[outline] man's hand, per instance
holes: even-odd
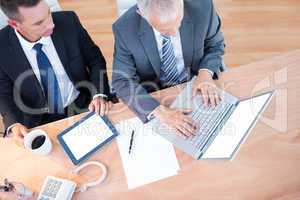
[[[29,131],[26,127],[19,123],[17,123],[17,124],[13,126],[11,130],[13,138],[15,142],[18,146],[23,146],[24,138],[28,133]]]
[[[190,137],[192,137],[196,135],[197,126],[196,123],[189,117],[185,115],[188,114],[193,111],[189,109],[171,109],[161,105],[153,111],[154,116],[158,118],[161,122],[169,126],[173,129],[180,135],[186,139]]]
[[[109,110],[111,110],[111,109],[113,105],[111,101],[108,101],[106,100],[102,97],[98,97],[94,98],[91,102],[89,106],[89,110],[92,112],[96,112],[99,115],[103,116],[108,114]]]
[[[192,93],[193,97],[196,96],[197,92],[200,91],[202,96],[204,105],[207,107],[210,105],[214,106],[214,107],[218,105],[220,103],[221,99],[220,95],[219,95],[217,86],[215,84],[213,78],[212,80],[212,76],[209,72],[202,70],[204,71],[200,71],[194,84],[193,85],[193,89]]]

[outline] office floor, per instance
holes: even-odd
[[[300,48],[300,1],[298,0],[218,0],[214,0],[215,4],[223,22],[223,30],[227,45],[225,59],[226,64],[230,67],[235,67],[268,57],[276,55],[291,50]],[[58,0],[64,10],[75,10],[85,26],[92,36],[96,43],[100,45],[107,59],[109,71],[111,71],[111,67],[113,50],[113,38],[111,29],[111,25],[117,17],[117,8],[115,0],[86,0],[82,1],[74,0]]]
[[[113,23],[117,18],[118,14],[117,13],[117,7],[116,0],[86,0],[82,1],[74,0],[58,0],[63,10],[73,10],[76,12],[85,28],[86,28],[92,37],[95,42],[99,45],[106,59],[109,73],[109,78],[111,78],[112,61],[113,49],[113,36],[111,27]]]
[[[300,49],[300,1],[298,0],[215,0],[215,4],[223,22],[223,30],[227,45],[225,59],[225,63],[230,67],[235,67],[255,61],[280,54],[295,49]],[[94,40],[101,48],[107,60],[108,65],[109,77],[111,77],[112,60],[113,50],[113,37],[111,27],[112,23],[117,19],[117,8],[115,0],[86,0],[82,1],[74,0],[58,0],[64,10],[74,10],[79,16],[82,22]]]

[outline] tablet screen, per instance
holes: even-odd
[[[63,135],[62,138],[69,149],[77,161],[78,160],[79,160],[92,151],[101,144],[114,135],[112,131],[101,117],[95,114],[94,114],[78,125]]]

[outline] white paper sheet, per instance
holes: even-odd
[[[127,180],[128,188],[131,189],[153,182],[172,176],[177,175],[177,171],[180,169],[173,145],[169,142],[160,136],[155,133],[152,129],[150,125],[144,125],[138,118],[135,118],[123,121],[116,125],[116,128],[120,134],[117,138],[117,141],[125,173]],[[136,131],[135,132],[132,149],[131,153],[129,155],[129,147],[132,130]]]

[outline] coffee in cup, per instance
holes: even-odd
[[[52,148],[52,144],[50,139],[46,133],[45,131],[37,129],[30,132],[25,136],[24,140],[24,144],[25,148],[37,154],[42,155],[47,155],[51,152]]]

